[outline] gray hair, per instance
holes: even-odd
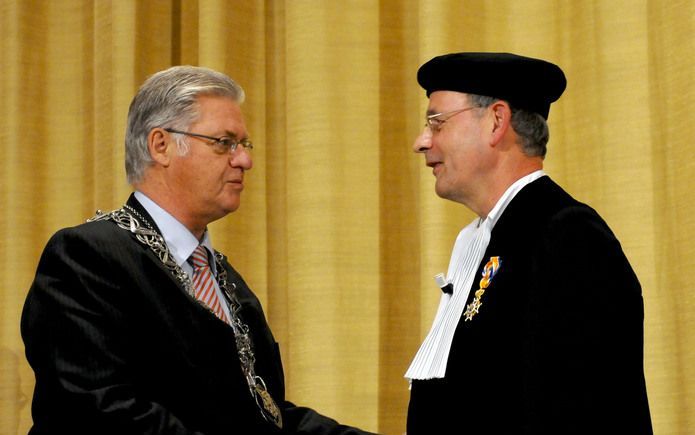
[[[125,139],[125,163],[128,182],[132,184],[142,181],[145,171],[153,162],[148,149],[148,134],[154,128],[171,128],[181,130],[187,129],[198,117],[197,97],[201,95],[210,95],[227,97],[241,104],[245,97],[243,89],[226,75],[206,68],[190,66],[175,66],[151,76],[145,81],[132,101],[129,109]],[[189,151],[182,137],[178,137],[177,142],[181,155]]]
[[[549,139],[549,131],[546,120],[540,114],[514,108],[510,103],[511,113],[511,126],[520,138],[522,149],[525,155],[532,157],[540,156],[545,157],[547,150],[547,143]],[[500,99],[497,98],[473,94],[467,94],[471,103],[479,107],[487,107]]]

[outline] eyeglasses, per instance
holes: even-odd
[[[224,136],[218,138],[200,134],[181,131],[168,128],[164,128],[165,131],[172,133],[180,134],[197,138],[204,139],[211,141],[211,145],[215,146],[216,150],[221,153],[233,153],[237,148],[240,145],[247,150],[253,149],[253,143],[248,139],[237,140],[233,138]]]
[[[426,120],[425,127],[427,127],[433,132],[439,132],[441,129],[444,123],[454,116],[460,113],[473,109],[478,108],[478,106],[473,106],[465,108],[452,111],[438,113],[426,116],[425,119]]]

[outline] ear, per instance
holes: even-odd
[[[505,135],[511,124],[511,107],[504,101],[499,100],[494,103],[490,106],[490,111],[492,118],[491,140],[493,145],[500,143]]]
[[[159,164],[165,167],[169,166],[171,155],[176,145],[170,134],[161,128],[154,128],[149,133],[147,138],[148,150],[153,161],[157,164]]]

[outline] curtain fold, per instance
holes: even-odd
[[[62,227],[79,224],[99,209],[119,208],[131,190],[125,181],[123,140],[128,106],[139,85],[152,73],[178,63],[205,66],[225,72],[244,87],[248,98],[242,107],[255,148],[240,210],[211,226],[213,241],[259,295],[282,351],[289,399],[314,408],[346,423],[389,434],[403,434],[409,387],[402,376],[430,326],[440,297],[432,276],[446,270],[456,233],[474,218],[471,211],[435,196],[433,176],[410,146],[422,127],[427,100],[414,79],[418,66],[435,55],[456,51],[508,51],[547,59],[561,65],[569,80],[567,91],[552,109],[546,171],[576,197],[597,209],[616,233],[643,286],[645,305],[645,368],[655,433],[683,434],[695,431],[695,273],[695,195],[692,191],[694,125],[690,104],[694,97],[695,4],[692,0],[593,2],[486,0],[353,0],[345,2],[298,0],[161,0],[72,0],[52,1],[0,0],[0,199],[0,433],[25,434],[31,425],[30,408],[33,380],[19,334],[19,317],[41,252],[50,235]]]
[[[355,1],[347,8],[344,3],[326,2],[320,7],[310,0],[285,2],[285,145],[285,164],[286,220],[280,227],[287,240],[287,295],[289,352],[284,353],[292,367],[287,386],[299,403],[314,403],[319,410],[344,421],[377,429],[377,405],[379,330],[379,248],[379,148],[377,142],[379,122],[378,95],[379,90],[378,39],[378,15],[369,1]]]

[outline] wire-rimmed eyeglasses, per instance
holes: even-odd
[[[164,128],[164,130],[170,133],[180,134],[201,139],[205,139],[211,142],[211,145],[215,146],[220,153],[233,153],[237,148],[240,145],[247,150],[253,149],[253,143],[248,139],[237,140],[235,138],[224,136],[218,138],[201,134],[181,131],[169,128]]]
[[[454,116],[460,113],[473,109],[478,108],[478,106],[472,106],[466,108],[445,112],[435,113],[437,114],[426,115],[425,120],[425,127],[429,128],[432,132],[436,132],[440,131],[444,123]]]

